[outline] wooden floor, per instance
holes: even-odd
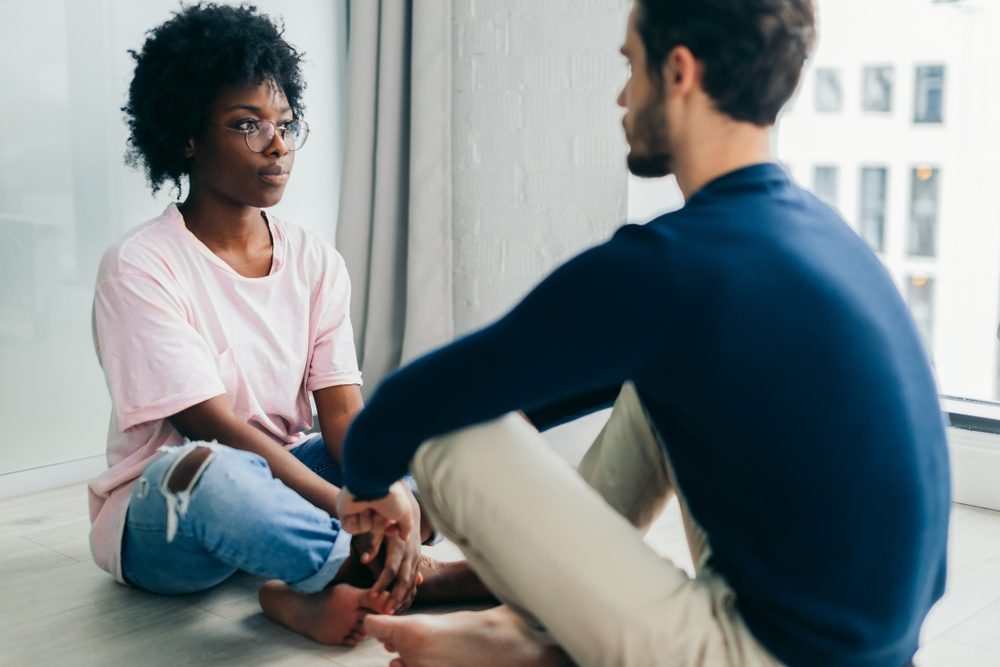
[[[206,665],[385,666],[391,657],[372,639],[353,649],[325,648],[272,624],[260,612],[255,598],[261,579],[241,574],[214,590],[200,594],[170,597],[149,594],[116,584],[92,563],[87,544],[88,527],[85,485],[76,485],[0,502],[0,666],[62,665],[80,667],[87,665],[142,666]],[[924,629],[922,647],[917,657],[917,667],[997,667],[1000,663],[1000,513],[955,505],[950,540],[950,580],[946,597],[932,612]],[[672,504],[650,532],[649,541],[656,549],[691,570],[676,504]],[[572,460],[580,453],[581,433],[593,431],[592,426],[561,431],[552,442]],[[444,559],[457,558],[457,551],[447,543],[428,551]]]

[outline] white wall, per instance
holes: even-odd
[[[626,0],[454,0],[453,119],[454,275],[456,331],[460,333],[487,322],[504,312],[556,265],[583,248],[608,238],[625,220],[626,190],[626,145],[615,100],[626,75],[625,61],[618,51],[623,39],[629,5]]]
[[[35,0],[30,3],[0,0],[0,12],[5,18],[5,38],[0,43],[0,86],[4,93],[4,123],[0,123],[4,159],[0,161],[0,359],[0,415],[4,428],[0,451],[0,476],[9,473],[103,454],[110,404],[91,341],[90,311],[96,267],[103,250],[125,230],[159,213],[170,199],[169,191],[152,198],[141,174],[123,166],[126,132],[121,112],[133,64],[126,51],[141,46],[144,32],[163,20],[180,5],[174,0]],[[309,122],[315,131],[300,155],[285,198],[276,213],[333,239],[340,178],[343,23],[344,0],[257,0],[260,10],[286,16],[288,40],[306,52],[307,103]]]

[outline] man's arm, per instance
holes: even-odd
[[[544,431],[592,413],[612,406],[621,390],[621,384],[609,386],[590,392],[572,396],[562,401],[534,406],[524,409],[524,415],[531,424],[539,431]]]
[[[663,271],[667,252],[650,248],[659,242],[645,229],[630,225],[619,232],[612,241],[588,251],[556,270],[500,321],[417,360],[385,380],[349,430],[343,453],[345,485],[357,499],[384,497],[391,483],[405,473],[416,450],[426,439],[498,417],[507,412],[563,403],[579,396],[607,390],[635,377],[645,366],[651,350],[672,349],[673,328],[666,326],[668,305],[673,292]]]
[[[321,478],[278,443],[234,414],[227,396],[220,395],[181,411],[170,417],[170,421],[181,434],[191,439],[202,440],[216,440],[229,446],[258,454],[266,460],[273,475],[315,506],[327,512],[334,517],[338,516],[336,507],[340,489]]]

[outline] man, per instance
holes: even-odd
[[[908,311],[878,259],[833,211],[793,183],[769,155],[769,129],[796,86],[815,35],[811,0],[636,0],[622,51],[632,70],[621,96],[631,171],[644,177],[675,173],[687,205],[641,226],[626,225],[609,242],[585,252],[557,270],[500,321],[413,363],[385,382],[352,426],[345,445],[345,488],[337,508],[348,531],[412,531],[399,478],[411,466],[432,519],[465,552],[469,564],[505,605],[487,611],[432,617],[367,617],[366,630],[401,655],[393,665],[543,665],[569,658],[581,665],[757,665],[901,667],[913,658],[923,617],[943,592],[950,489],[944,427],[932,373]],[[516,410],[523,410],[541,427],[595,405],[620,389],[612,417],[576,472],[565,466]],[[641,535],[674,493],[679,499],[697,574],[694,580],[646,546]]]

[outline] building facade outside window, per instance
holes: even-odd
[[[1000,138],[995,117],[1000,58],[1000,0],[933,1],[922,0],[814,0],[821,31],[816,50],[807,63],[799,97],[783,111],[771,140],[776,158],[799,181],[824,200],[836,205],[847,223],[872,247],[900,290],[901,297],[923,312],[914,313],[926,333],[932,329],[933,347],[929,349],[942,395],[998,403],[986,411],[1000,422],[1000,217],[1000,198],[996,193],[996,156],[1000,154]],[[933,278],[932,284],[909,286],[914,275]]]
[[[925,257],[935,257],[938,251],[936,246],[939,205],[939,169],[923,165],[912,169],[910,200],[910,223],[908,233],[907,251],[910,256]]]
[[[864,67],[863,76],[862,107],[865,112],[892,112],[892,106],[894,83],[894,68],[889,66]]]
[[[886,205],[887,195],[888,169],[884,167],[862,167],[860,175],[860,195],[859,230],[862,236],[874,250],[881,253],[885,250]]]
[[[943,123],[945,69],[944,65],[922,65],[916,67],[914,121],[916,123]]]

